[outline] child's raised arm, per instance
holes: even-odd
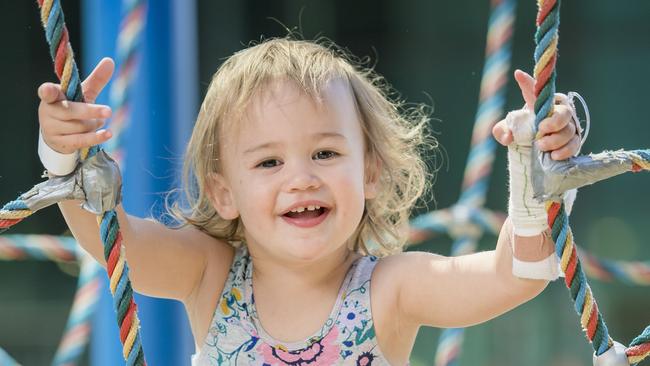
[[[495,250],[451,258],[420,252],[410,252],[385,258],[378,265],[373,277],[372,291],[382,301],[390,303],[389,307],[379,306],[388,314],[386,322],[394,324],[387,333],[408,334],[421,325],[440,327],[464,327],[486,321],[499,315],[534,297],[544,289],[548,280],[557,276],[557,270],[547,258],[555,259],[554,244],[548,236],[541,234],[547,227],[544,205],[540,204],[543,215],[538,215],[533,222],[525,214],[517,216],[517,225],[523,219],[524,226],[517,226],[522,234],[517,236],[509,219],[502,228]],[[553,159],[566,159],[577,153],[581,139],[576,134],[577,127],[572,123],[572,114],[567,105],[557,105],[554,114],[541,122],[539,130],[543,136],[537,141],[541,150],[550,152]],[[515,75],[528,106],[534,105],[533,87],[534,79],[519,70]],[[513,136],[504,123],[499,123],[494,130],[495,138],[504,145],[511,144]],[[513,170],[510,174],[524,181],[523,170]],[[523,230],[533,226],[539,231]],[[517,266],[513,275],[513,261]]]
[[[176,299],[185,302],[191,301],[200,286],[208,261],[216,261],[220,265],[212,267],[221,268],[226,274],[231,258],[230,249],[228,245],[203,233],[194,227],[186,227],[178,230],[170,229],[159,223],[127,215],[120,204],[116,208],[121,229],[134,290],[152,296]],[[83,84],[83,90],[87,103],[80,103],[67,101],[59,86],[51,83],[42,84],[38,91],[41,102],[39,108],[39,120],[43,142],[51,149],[60,154],[75,154],[78,149],[102,143],[111,138],[110,130],[99,130],[111,113],[110,107],[93,104],[95,99],[108,82],[115,67],[111,59],[103,59]],[[75,201],[59,202],[59,206],[71,231],[81,246],[85,249],[101,264],[105,266],[103,247],[100,237],[96,216],[82,209],[81,202]]]
[[[500,232],[496,250],[455,257],[448,257],[422,252],[409,252],[383,259],[377,266],[375,277],[386,277],[384,281],[394,285],[393,292],[398,294],[395,314],[401,318],[395,322],[408,327],[418,327],[422,325],[445,328],[450,327],[457,328],[470,326],[487,321],[533,298],[545,288],[547,281],[522,279],[515,277],[512,273],[512,252],[510,243],[512,232],[511,224],[507,221]],[[538,246],[540,242],[538,238],[530,241]],[[531,240],[523,237],[524,241]],[[371,292],[375,290],[374,285]]]

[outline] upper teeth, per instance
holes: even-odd
[[[319,210],[320,208],[320,206],[308,205],[310,206],[304,207],[298,207],[291,210],[291,212],[298,213],[303,212],[306,210],[310,211]]]

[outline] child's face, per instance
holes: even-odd
[[[330,82],[323,90],[323,102],[319,105],[290,82],[273,82],[262,95],[253,100],[242,121],[222,133],[221,150],[223,175],[216,175],[213,180],[213,201],[222,217],[230,219],[240,216],[244,225],[247,243],[251,250],[298,261],[316,259],[342,249],[357,227],[362,216],[366,198],[372,198],[375,192],[375,183],[366,179],[364,138],[351,92],[346,83],[339,80]]]

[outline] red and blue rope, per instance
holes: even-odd
[[[122,248],[122,242],[116,212],[112,210],[102,215],[100,229],[111,286],[111,291],[114,297],[114,308],[116,312],[120,329],[120,339],[123,345],[123,355],[127,365],[146,365],[139,329],[140,325],[137,313],[137,307],[133,299],[133,292],[128,275],[129,271]],[[59,0],[38,0],[42,22],[44,29],[55,71],[68,100],[77,101],[84,101],[78,69],[71,46],[62,8]],[[0,232],[7,229],[33,213],[27,206],[21,198],[5,205],[0,211]],[[82,160],[99,152],[99,146],[94,146],[89,149],[84,149],[81,153]]]
[[[614,345],[589,285],[575,246],[568,216],[563,203],[557,202],[549,202],[547,206],[548,219],[551,235],[556,244],[556,253],[561,261],[561,266],[565,274],[565,283],[570,292],[583,329],[597,356],[602,355]],[[535,63],[535,94],[537,98],[534,109],[535,113],[536,127],[545,118],[553,113],[555,91],[556,69],[561,0],[538,0],[538,13],[536,21],[537,29],[535,36],[536,47],[534,55]],[[650,326],[639,337],[635,338],[626,352],[629,364],[636,364],[650,355]],[[632,171],[647,169],[649,158],[646,151],[636,151],[630,153],[635,161],[632,166]]]

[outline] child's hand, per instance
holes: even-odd
[[[550,152],[552,160],[562,160],[567,159],[577,154],[580,148],[580,136],[576,133],[577,129],[575,124],[572,119],[572,113],[565,96],[558,94],[556,97],[556,103],[553,114],[540,123],[538,132],[541,137],[537,142],[539,149],[545,152]],[[514,76],[519,85],[526,104],[525,108],[531,110],[535,103],[534,88],[534,84],[535,80],[528,74],[520,70],[516,70]],[[494,126],[492,133],[498,142],[505,146],[509,145],[513,140],[513,136],[504,119]]]
[[[509,187],[510,193],[508,209],[514,230],[512,272],[516,277],[533,279],[552,280],[558,277],[560,272],[557,258],[553,250],[553,246],[544,235],[548,228],[545,204],[534,199],[531,184],[532,180],[530,166],[533,156],[532,144],[536,143],[541,151],[550,152],[553,160],[563,160],[574,156],[580,149],[580,136],[576,133],[577,127],[572,117],[574,113],[566,95],[556,94],[553,114],[541,122],[536,134],[534,123],[535,117],[531,109],[535,102],[534,87],[535,80],[527,74],[519,70],[514,73],[526,103],[525,109],[510,112],[504,120],[495,125],[493,133],[498,142],[508,146]],[[534,142],[536,135],[541,137]]]
[[[107,106],[93,104],[96,98],[111,78],[114,67],[113,61],[109,58],[103,58],[93,71],[82,84],[82,88],[86,103],[72,102],[65,100],[65,95],[58,84],[50,83],[43,83],[38,90],[38,95],[41,100],[39,107],[39,122],[43,139],[50,148],[61,154],[68,154],[73,153],[79,149],[99,144],[104,142],[111,138],[112,134],[109,130],[97,130],[104,125],[106,119],[111,116],[111,109]]]

